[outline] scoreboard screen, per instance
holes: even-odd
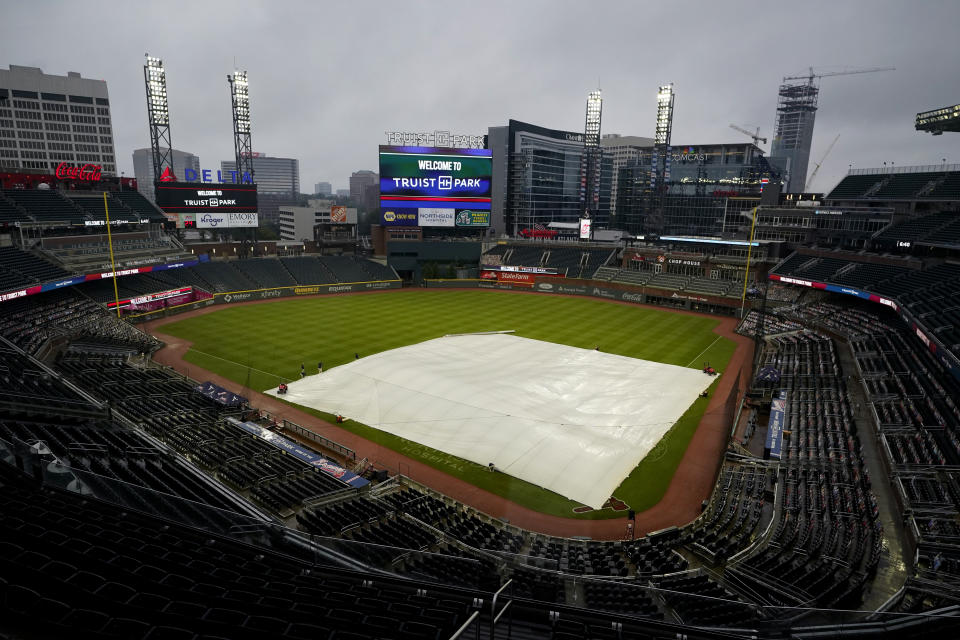
[[[379,146],[380,188],[380,204],[383,211],[418,210],[420,219],[437,215],[437,209],[451,210],[451,215],[455,210],[489,211],[491,198],[492,155],[489,149],[460,149],[429,147]]]
[[[257,188],[255,184],[240,184],[226,183],[218,184],[204,183],[159,182],[155,184],[156,204],[166,213],[257,213]]]

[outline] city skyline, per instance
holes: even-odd
[[[224,3],[166,3],[161,7],[118,4],[110,10],[113,21],[125,27],[110,34],[111,47],[102,47],[99,18],[68,3],[48,2],[42,28],[32,28],[34,13],[28,4],[5,8],[7,30],[0,42],[0,63],[39,67],[51,75],[73,71],[108,82],[119,172],[132,175],[131,151],[149,145],[142,71],[144,51],[163,59],[167,71],[172,144],[212,160],[233,157],[229,89],[225,77],[235,67],[249,71],[253,149],[271,156],[298,158],[305,186],[323,179],[341,187],[357,169],[376,169],[377,145],[386,143],[385,131],[445,131],[478,135],[513,118],[556,129],[581,130],[585,95],[599,84],[604,94],[603,133],[653,137],[656,86],[673,81],[677,93],[673,138],[688,144],[738,143],[749,139],[728,127],[732,123],[772,135],[778,87],[784,76],[802,74],[811,65],[818,71],[891,65],[897,71],[823,79],[810,160],[811,171],[838,133],[840,137],[808,190],[827,191],[852,167],[951,163],[960,160],[960,143],[953,137],[924,135],[913,130],[915,113],[958,102],[955,90],[929,62],[943,59],[944,46],[960,16],[960,5],[949,2],[925,2],[921,11],[899,2],[807,3],[801,16],[786,7],[769,7],[758,13],[744,2],[722,7],[691,2],[665,6],[612,3],[596,8],[572,4],[525,3],[516,7],[497,1],[480,11],[424,2],[378,7],[379,23],[363,19],[363,12],[346,6],[290,2],[280,12],[267,5],[246,4],[240,12],[223,11]],[[573,47],[559,34],[597,32],[599,47]],[[318,23],[331,26],[315,39]],[[253,42],[239,51],[232,42]],[[451,46],[450,28],[460,34]],[[639,25],[664,27],[639,31]],[[301,18],[289,22],[291,10]]]

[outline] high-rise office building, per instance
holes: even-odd
[[[323,196],[328,197],[333,194],[332,185],[330,182],[319,182],[315,184],[314,194]]]
[[[779,88],[776,120],[770,154],[770,162],[784,173],[785,179],[784,192],[789,193],[804,192],[818,101],[819,88],[811,78],[809,83],[785,83]]]
[[[611,222],[616,219],[616,208],[618,188],[618,174],[620,169],[629,164],[638,157],[642,151],[652,149],[654,141],[650,138],[635,136],[624,136],[615,133],[603,135],[600,141],[600,145],[606,155],[610,156],[612,163],[612,168],[610,202],[611,202],[610,210]]]
[[[737,143],[728,144],[689,145],[673,146],[671,150],[669,182],[664,183],[662,207],[654,196],[652,169],[653,149],[642,150],[636,158],[620,169],[618,179],[617,221],[615,226],[630,233],[649,233],[715,236],[739,225],[741,213],[757,205],[765,186],[779,184],[781,175],[763,154],[763,150],[751,143]],[[659,215],[655,215],[658,208],[663,208]]]
[[[26,170],[54,174],[61,165],[72,168],[89,164],[101,166],[102,176],[116,176],[117,169],[109,99],[106,81],[83,78],[78,72],[69,72],[64,76],[45,74],[40,68],[10,65],[8,69],[0,69],[0,169],[15,171]]]
[[[155,202],[154,181],[154,168],[152,152],[150,148],[134,149],[133,156],[133,166],[139,192],[152,202]],[[191,169],[199,175],[200,171],[200,162],[198,156],[191,153],[174,149],[172,153],[173,171],[179,180],[185,180],[185,169]]]
[[[491,226],[496,234],[516,234],[522,229],[557,222],[576,222],[582,214],[581,193],[581,162],[584,152],[584,133],[554,130],[510,119],[507,127],[491,127],[488,131],[488,145],[492,152]],[[604,226],[609,222],[612,157],[604,151],[601,155],[598,209],[591,213],[596,226]]]
[[[360,170],[354,172],[349,179],[349,194],[351,199],[358,203],[363,203],[365,190],[372,185],[379,185],[379,173],[368,170]]]
[[[258,196],[269,196],[295,198],[300,194],[299,159],[272,157],[254,152],[252,159],[254,175],[254,181],[257,185]],[[236,160],[221,161],[221,171],[223,176],[229,176],[231,171],[236,171]]]

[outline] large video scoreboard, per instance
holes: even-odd
[[[220,184],[169,182],[159,182],[155,184],[156,203],[166,213],[195,213],[210,212],[257,213],[257,188],[255,184],[240,184],[224,183]]]
[[[490,221],[492,159],[490,149],[460,149],[429,147],[379,146],[381,223],[388,226],[489,227]]]
[[[156,205],[172,218],[176,218],[178,227],[216,228],[235,227],[258,227],[257,202],[257,188],[255,184],[210,183],[155,182]]]

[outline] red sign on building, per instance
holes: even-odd
[[[60,163],[57,168],[55,174],[58,179],[65,179],[89,181],[101,181],[101,171],[102,167],[100,165],[86,164],[79,166],[68,165],[67,163]]]

